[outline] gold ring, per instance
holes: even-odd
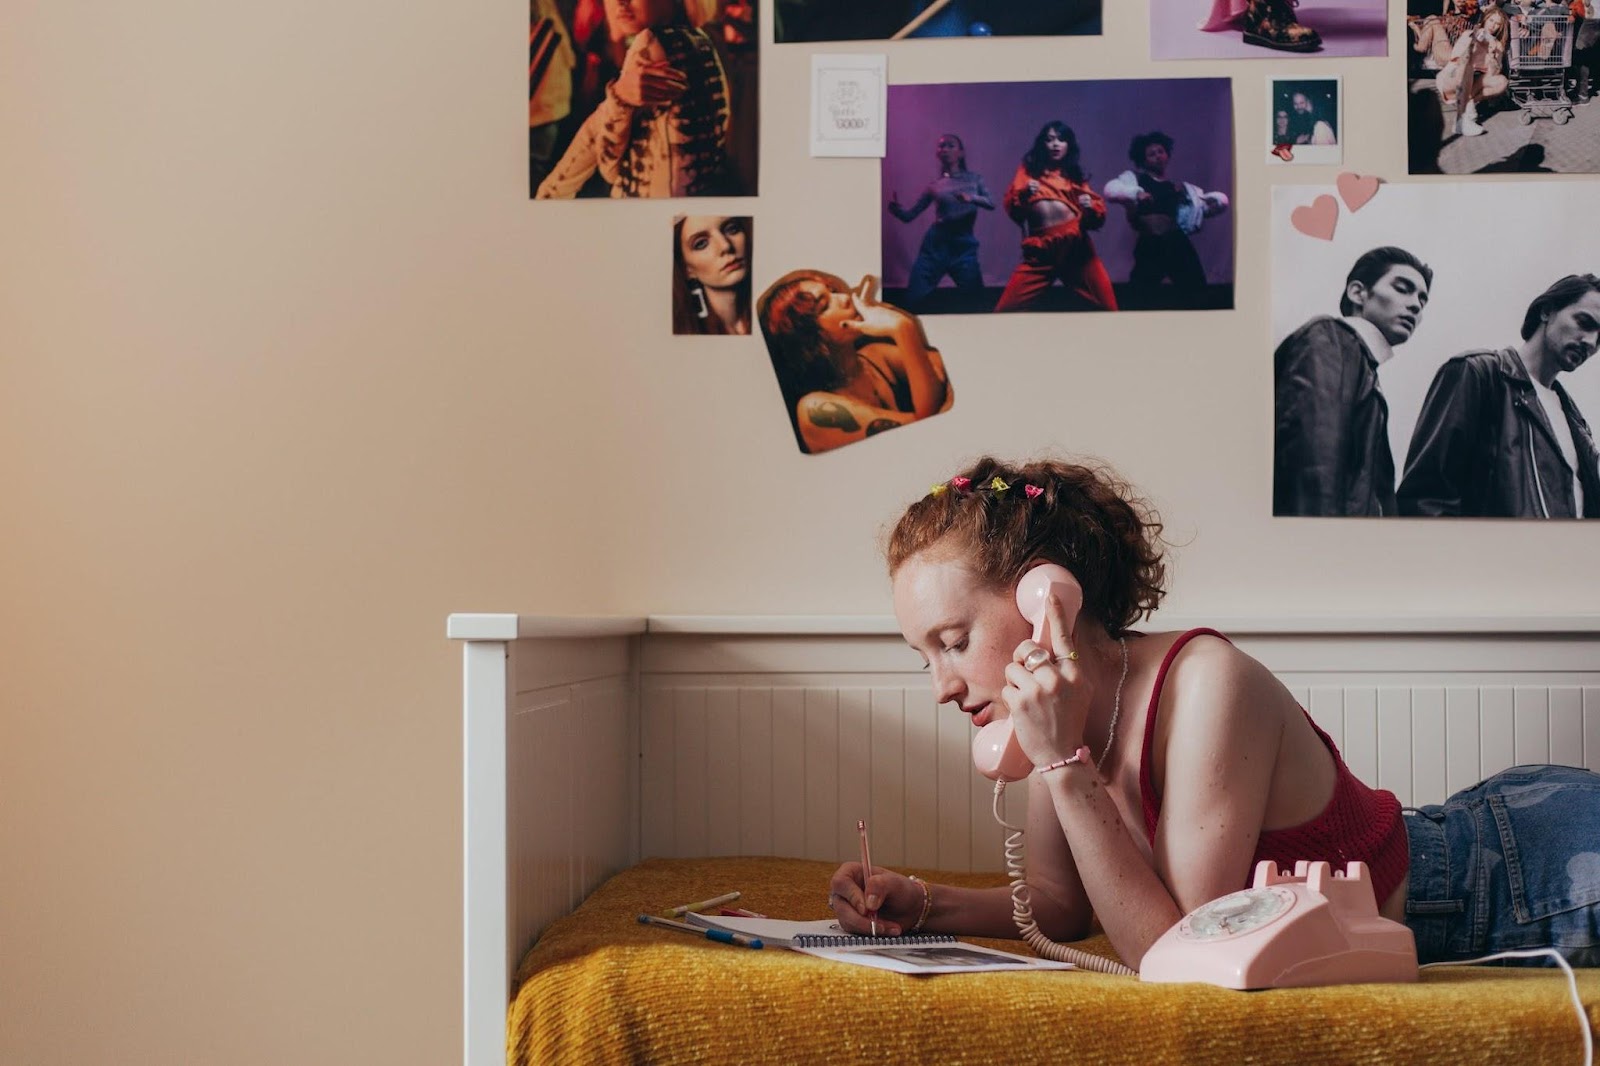
[[[1036,648],[1027,654],[1022,661],[1023,667],[1031,672],[1053,659],[1050,652],[1043,648]]]

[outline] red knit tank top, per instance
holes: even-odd
[[[1307,719],[1333,757],[1337,774],[1333,794],[1326,808],[1313,820],[1291,828],[1261,831],[1251,865],[1251,876],[1256,862],[1269,858],[1281,869],[1293,869],[1296,860],[1327,860],[1339,871],[1350,859],[1367,863],[1379,907],[1407,875],[1408,841],[1397,798],[1390,792],[1367,787],[1349,771],[1332,739],[1307,715]],[[1208,628],[1189,630],[1176,639],[1160,664],[1148,710],[1140,768],[1142,804],[1148,839],[1154,843],[1161,802],[1153,786],[1151,760],[1159,700],[1169,667],[1182,647],[1195,636],[1210,635],[1226,640],[1225,635]]]

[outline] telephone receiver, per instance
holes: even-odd
[[[1033,624],[1032,640],[1042,644],[1047,608],[1047,598],[1053,592],[1061,600],[1067,619],[1075,619],[1082,606],[1083,592],[1076,578],[1063,566],[1053,563],[1043,563],[1028,570],[1019,581],[1015,596],[1017,606],[1024,619]],[[1033,771],[1033,764],[1017,743],[1011,721],[1006,718],[990,722],[979,730],[973,740],[972,755],[976,769],[988,779],[1011,782],[1025,779]]]

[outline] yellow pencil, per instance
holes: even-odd
[[[704,910],[737,900],[741,897],[741,892],[733,891],[704,901],[678,906],[663,912],[666,917],[675,918],[691,912],[696,912]]]

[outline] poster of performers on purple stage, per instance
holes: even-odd
[[[529,192],[534,199],[750,196],[757,194],[758,94],[758,46],[757,5],[747,0],[531,0],[529,35]]]
[[[882,163],[882,276],[885,300],[914,314],[1068,311],[1232,309],[1234,303],[1235,227],[1231,208],[1234,180],[1231,80],[1225,78],[890,85],[888,92],[887,152]]]
[[[892,40],[959,37],[1101,35],[1102,0],[774,0],[775,40],[777,44],[857,40]]]

